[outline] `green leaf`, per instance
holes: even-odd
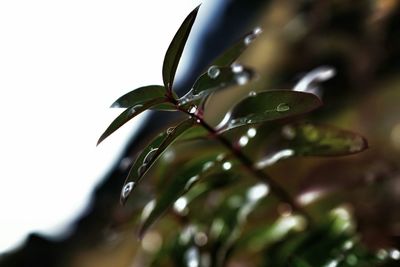
[[[164,84],[168,89],[172,88],[177,67],[185,45],[193,24],[197,15],[200,6],[198,6],[188,15],[178,30],[173,39],[166,53],[164,60],[162,74],[163,72],[163,80]]]
[[[138,184],[142,178],[164,151],[183,133],[190,128],[195,124],[194,120],[191,118],[182,122],[175,127],[170,127],[166,132],[162,133],[158,136],[140,153],[135,162],[131,168],[121,193],[121,202],[125,203],[129,196],[129,195]]]
[[[193,87],[192,92],[193,95],[198,95],[205,92],[205,91],[210,92],[221,89],[236,85],[243,85],[247,83],[251,79],[254,77],[254,72],[251,70],[240,65],[235,64],[230,67],[219,67],[214,65],[209,68],[207,72],[201,75],[196,81]]]
[[[237,104],[233,109],[229,115],[231,120],[222,128],[228,129],[249,124],[259,123],[268,121],[272,121],[282,119],[300,115],[307,113],[321,106],[322,103],[318,97],[312,94],[308,93],[285,90],[275,90],[271,91],[266,91],[252,94]]]
[[[164,86],[156,85],[149,85],[151,86],[146,86],[138,88],[127,93],[116,100],[111,106],[111,108],[129,108],[138,105],[142,105],[144,103],[157,98],[165,98],[166,90]],[[163,103],[165,104],[160,104],[153,107],[150,109],[163,110],[176,110],[174,105],[170,103]]]
[[[309,156],[336,156],[347,155],[357,153],[367,149],[368,145],[366,139],[360,135],[356,133],[340,129],[332,126],[307,123],[300,123],[302,124],[288,125],[283,127],[283,134],[288,140],[288,147],[294,150],[296,155]]]
[[[140,238],[154,222],[160,217],[184,194],[191,189],[192,186],[196,183],[203,177],[215,169],[216,168],[205,168],[209,162],[213,162],[216,156],[211,156],[213,157],[207,156],[209,157],[202,157],[199,161],[199,159],[189,162],[183,166],[177,169],[177,173],[173,178],[172,182],[167,185],[162,191],[160,196],[156,200],[154,208],[151,211],[143,220],[139,232]],[[217,166],[215,163],[213,167]]]
[[[233,45],[216,58],[211,65],[224,66],[228,66],[235,62],[239,57],[245,50],[261,33],[262,32],[260,28],[255,28],[254,30],[249,33],[248,33],[241,38]]]
[[[156,98],[146,102],[142,102],[142,104],[138,104],[123,111],[110,125],[101,136],[98,141],[97,145],[98,145],[106,138],[130,120],[139,114],[148,109],[159,104],[163,103],[167,101],[165,98]]]

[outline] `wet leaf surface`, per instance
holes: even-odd
[[[149,85],[151,86],[146,86],[138,88],[127,93],[116,100],[111,106],[111,108],[129,108],[138,105],[142,105],[147,102],[154,99],[159,98],[165,98],[166,90],[164,86],[156,85]],[[150,109],[163,110],[176,110],[175,106],[170,103],[165,103],[154,106]]]
[[[219,67],[214,65],[209,68],[207,72],[203,74],[198,78],[193,86],[193,91],[191,92],[195,95],[198,95],[204,92],[211,92],[232,86],[237,85],[243,85],[247,83],[254,77],[254,73],[251,69],[244,67],[240,65],[234,65],[230,67]]]
[[[283,119],[305,114],[321,106],[322,104],[318,97],[312,94],[285,90],[275,90],[273,91],[267,91],[251,94],[246,98],[239,102],[227,116],[230,116],[230,119],[225,127],[227,129],[234,128],[239,126]]]
[[[119,115],[110,125],[101,136],[98,141],[97,145],[99,144],[105,139],[130,120],[132,119],[144,111],[149,109],[152,107],[160,104],[166,102],[166,98],[155,98],[137,105],[128,108]]]
[[[133,190],[138,184],[142,178],[164,151],[183,133],[194,125],[194,122],[191,118],[182,122],[175,127],[170,127],[166,132],[162,133],[157,137],[140,153],[132,167],[125,182],[124,186],[121,193],[121,202],[124,203],[126,202]]]
[[[163,78],[164,85],[168,88],[172,88],[177,67],[184,48],[190,32],[197,15],[200,6],[196,7],[186,18],[178,30],[170,44],[165,56],[162,70]]]

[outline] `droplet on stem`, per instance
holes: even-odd
[[[209,68],[207,72],[208,76],[212,79],[216,79],[220,74],[221,71],[220,70],[217,66],[213,66],[209,67]]]

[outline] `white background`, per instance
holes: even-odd
[[[0,1],[0,124],[0,253],[21,243],[29,232],[36,231],[52,235],[61,232],[85,207],[91,192],[118,154],[128,134],[134,131],[133,125],[141,119],[136,119],[96,148],[95,144],[101,133],[121,110],[109,109],[109,105],[119,96],[139,86],[151,84],[161,84],[161,73],[162,59],[172,37],[185,17],[201,1],[189,0],[128,1],[74,0],[63,1],[47,0]]]

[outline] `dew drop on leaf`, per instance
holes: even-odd
[[[175,127],[169,127],[166,132],[167,132],[168,136],[169,134],[170,136],[171,132],[172,134],[175,129]]]
[[[194,105],[189,108],[189,113],[191,114],[195,114],[197,111],[197,106]]]
[[[245,136],[241,136],[238,143],[239,145],[239,146],[243,147],[247,145],[249,141],[249,138],[248,137],[244,135]]]
[[[158,150],[158,148],[151,148],[147,155],[145,157],[143,161],[143,165],[146,165],[150,163],[154,157],[156,153]]]
[[[250,77],[249,73],[248,73],[244,71],[237,73],[235,76],[236,83],[239,85],[243,85],[247,83],[250,79]]]
[[[256,38],[262,33],[262,29],[259,27],[258,27],[254,29],[252,33],[245,37],[244,40],[245,45],[250,45],[253,41]]]
[[[240,73],[244,71],[243,66],[241,64],[235,63],[231,65],[232,72],[235,73]]]
[[[126,199],[129,195],[133,188],[134,184],[134,182],[130,182],[126,184],[123,188],[121,192],[121,195],[122,199]]]
[[[288,104],[284,103],[280,103],[276,108],[276,111],[279,112],[286,112],[286,111],[290,110],[290,106]]]
[[[232,167],[232,163],[228,161],[226,163],[225,161],[222,165],[222,168],[225,170],[230,170]]]
[[[139,167],[137,171],[139,177],[141,177],[144,173],[146,171],[146,167],[147,166],[143,165]]]
[[[221,71],[220,70],[217,66],[213,66],[209,67],[209,68],[207,72],[208,76],[212,79],[216,79],[220,74]]]
[[[254,91],[250,91],[248,95],[248,96],[253,97],[257,95],[258,94]]]
[[[247,132],[247,136],[250,138],[252,138],[256,136],[257,132],[258,131],[254,128],[249,128]]]

